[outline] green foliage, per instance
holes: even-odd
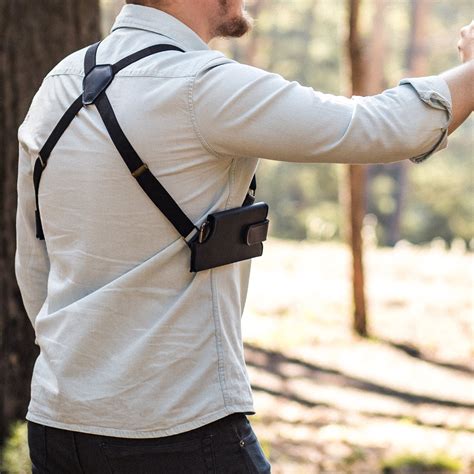
[[[338,235],[338,222],[340,209],[338,205],[337,184],[338,179],[335,167],[330,165],[307,165],[271,162],[261,162],[258,174],[259,183],[258,200],[264,200],[273,205],[271,229],[272,234],[281,238],[300,239],[298,240],[315,238],[321,240],[331,239]]]
[[[403,233],[406,238],[415,243],[426,241],[438,236],[448,241],[452,241],[456,237],[469,241],[473,235],[474,187],[473,173],[469,168],[469,162],[473,155],[473,143],[472,138],[474,124],[471,118],[453,137],[449,148],[431,159],[424,164],[413,167],[409,175],[408,203],[402,223]]]
[[[27,439],[27,424],[24,422],[16,422],[11,428],[10,435],[7,440],[1,457],[2,461],[1,465],[0,472],[7,474],[26,474],[31,472],[31,464],[29,454]]]
[[[423,455],[409,453],[398,456],[388,460],[383,463],[382,470],[384,474],[447,474],[460,472],[462,468],[462,463],[458,460],[444,453],[438,453],[434,455]]]
[[[352,447],[352,451],[349,455],[344,458],[342,463],[344,467],[346,472],[351,472],[355,466],[365,462],[367,458],[367,456],[365,452],[362,448],[358,447]]]

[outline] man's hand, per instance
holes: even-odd
[[[461,38],[458,43],[457,47],[462,61],[464,63],[474,59],[474,20],[469,24],[462,28],[460,32]]]

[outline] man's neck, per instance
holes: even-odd
[[[146,5],[162,11],[176,18],[195,32],[204,42],[209,43],[213,36],[211,33],[210,22],[199,1],[185,3],[183,2],[172,2],[168,3],[166,2],[160,6]]]

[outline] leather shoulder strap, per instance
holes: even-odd
[[[133,177],[151,200],[160,210],[182,236],[184,238],[188,237],[197,228],[182,210],[176,202],[151,172],[148,167],[141,159],[125,135],[116,117],[105,90],[96,99],[95,104],[110,136],[114,144]],[[143,58],[160,52],[173,50],[184,52],[181,48],[170,45],[155,45],[137,52],[125,58],[112,66],[114,74],[131,64]],[[85,57],[85,70],[90,66],[89,59],[94,58],[93,68],[95,65],[95,54],[91,53]]]
[[[184,51],[177,46],[164,44],[150,46],[132,54],[112,65],[103,65],[97,66],[97,53],[100,41],[87,49],[84,60],[84,91],[71,105],[61,118],[43,146],[35,163],[33,176],[36,206],[36,237],[44,241],[44,236],[39,209],[39,189],[41,177],[52,151],[67,128],[83,106],[95,104],[113,142],[118,151],[132,175],[147,195],[166,217],[181,235],[185,239],[197,229],[193,223],[186,215],[141,159],[125,135],[119,124],[109,100],[106,94],[106,90],[116,73],[128,66],[148,56],[165,51]],[[255,199],[256,180],[254,176],[243,206],[252,205]],[[86,101],[86,91],[88,96]]]
[[[194,225],[184,214],[179,207],[149,171],[123,133],[116,119],[107,97],[104,89],[95,100],[96,104],[107,128],[116,147],[129,168],[132,174],[150,198],[162,211],[169,218],[171,216],[174,222],[170,219],[172,223],[183,236],[187,236],[196,229]],[[35,213],[36,223],[36,237],[44,241],[44,236],[39,207],[39,188],[42,174],[47,165],[50,156],[57,143],[72,121],[84,105],[83,100],[83,92],[79,97],[74,101],[61,118],[44,144],[34,165],[33,179],[36,207]],[[114,75],[121,70],[137,61],[154,54],[166,51],[184,51],[176,46],[159,44],[151,46],[143,49],[130,55],[111,66]],[[89,47],[85,55],[84,64],[85,76],[84,83],[96,65],[97,52],[100,42]],[[172,214],[178,216],[175,219]],[[156,186],[156,190],[151,188]]]

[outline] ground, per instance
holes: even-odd
[[[350,253],[348,248],[340,244],[293,243],[272,240],[267,242],[264,257],[254,260],[251,284],[243,320],[243,332],[247,362],[254,393],[257,415],[251,418],[255,430],[272,463],[274,474],[350,473],[359,474],[380,473],[382,461],[399,454],[437,455],[461,460],[463,473],[474,473],[474,463],[473,294],[473,257],[460,246],[448,252],[435,243],[424,248],[403,244],[394,249],[366,248],[366,273],[370,339],[353,336],[351,325]]]

